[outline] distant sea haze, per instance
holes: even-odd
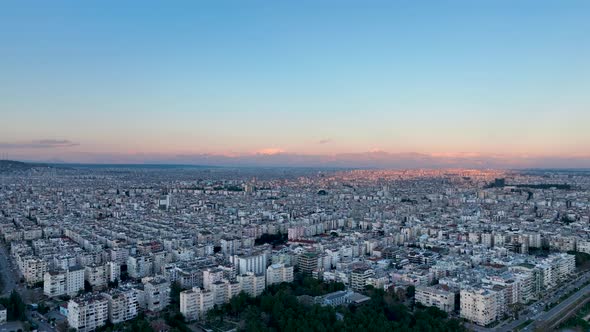
[[[311,155],[288,153],[262,154],[255,154],[231,156],[212,154],[194,154],[176,155],[154,154],[72,154],[60,159],[52,158],[33,158],[29,156],[24,156],[18,160],[53,163],[106,164],[126,164],[183,165],[257,167],[325,167],[348,168],[384,168],[397,169],[420,168],[475,168],[482,169],[489,168],[504,169],[527,168],[590,168],[590,157],[546,157],[524,156],[459,154],[450,156],[446,155],[441,156],[417,153],[392,153],[377,151],[378,152],[355,153],[328,155]]]

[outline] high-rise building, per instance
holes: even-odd
[[[231,256],[232,262],[236,268],[237,274],[244,274],[248,272],[252,272],[256,274],[263,274],[266,272],[267,262],[267,256],[266,252],[260,252],[260,253],[245,255],[237,255]]]

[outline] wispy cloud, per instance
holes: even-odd
[[[327,139],[323,139],[318,142],[320,144],[326,144],[332,142],[332,140],[328,138]]]
[[[29,142],[0,142],[0,148],[7,149],[37,149],[60,148],[77,146],[80,144],[69,140],[61,139],[42,139],[38,140],[34,140]]]

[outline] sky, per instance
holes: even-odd
[[[337,165],[393,167],[465,166],[524,167],[590,167],[590,1],[555,0],[465,1],[352,1],[25,1],[0,2],[0,157],[23,160],[79,162],[167,162],[266,165]]]

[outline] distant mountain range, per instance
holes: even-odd
[[[0,160],[0,172],[4,172],[23,171],[29,170],[33,168],[43,167],[47,167],[47,165],[34,163],[29,163],[17,161],[9,160]]]

